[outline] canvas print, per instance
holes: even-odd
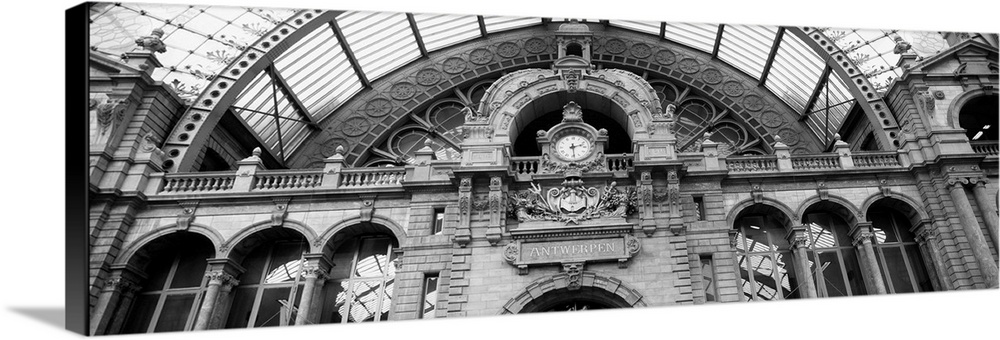
[[[98,335],[410,320],[625,308],[637,308],[987,289],[998,288],[998,35],[994,33],[920,31],[593,19],[146,4],[89,3],[89,192],[88,333]]]

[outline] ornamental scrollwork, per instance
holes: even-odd
[[[552,161],[547,154],[542,154],[541,168],[546,173],[562,174],[568,171],[577,171],[581,173],[594,172],[599,172],[608,171],[606,157],[602,152],[598,152],[597,156],[593,159],[589,161],[581,163],[575,162],[563,163]]]
[[[630,255],[638,254],[641,249],[641,244],[637,238],[631,235],[625,235],[625,245],[627,250]]]
[[[524,191],[512,191],[508,197],[508,215],[520,222],[539,221],[555,221],[571,223],[592,219],[622,217],[635,213],[636,209],[637,194],[634,188],[619,189],[616,182],[612,182],[600,190],[593,187],[584,187],[581,179],[567,179],[560,188],[552,188],[543,193],[541,186],[532,183],[532,189]]]
[[[519,255],[520,247],[516,242],[512,242],[507,244],[504,249],[503,254],[504,259],[509,263],[513,263],[519,259]]]

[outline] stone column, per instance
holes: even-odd
[[[224,281],[220,288],[219,294],[216,299],[215,307],[212,311],[211,319],[208,325],[208,329],[220,329],[224,328],[228,318],[229,311],[233,301],[232,290],[239,284],[239,280],[231,280],[227,281]]]
[[[963,186],[964,183],[968,183],[968,179],[962,178],[950,178],[948,183],[953,202],[958,212],[962,227],[964,231],[979,265],[983,277],[988,287],[997,287],[998,283],[998,268],[992,256],[973,211]]]
[[[327,276],[325,270],[314,267],[309,267],[302,270],[305,281],[304,286],[294,325],[304,325],[310,316],[313,305],[314,292],[319,278]]]
[[[865,281],[869,294],[886,294],[887,292],[880,270],[880,267],[877,260],[872,243],[871,222],[860,222],[851,229],[850,234],[854,240],[853,244],[857,249]]]
[[[332,265],[325,257],[322,253],[304,254],[306,261],[302,270],[302,275],[305,280],[302,293],[297,309],[294,325],[303,325],[311,322],[313,311],[315,309],[316,301],[321,301],[317,296],[316,292],[321,289],[322,285],[321,281],[325,280]]]
[[[803,298],[817,298],[817,288],[813,278],[812,272],[808,257],[808,239],[805,226],[795,226],[787,233],[786,237],[791,245],[794,255],[796,268],[795,268],[799,283],[798,288],[801,288]]]
[[[141,291],[141,287],[132,282],[139,282],[138,280],[134,281],[130,281],[121,288],[121,293],[117,308],[105,312],[107,318],[110,318],[111,321],[103,334],[120,334],[136,296],[137,292]],[[110,311],[111,316],[107,316]]]
[[[90,335],[97,335],[114,334],[110,330],[111,326],[114,322],[117,314],[128,311],[126,310],[120,312],[123,302],[129,302],[126,296],[133,293],[140,288],[133,282],[120,276],[116,276],[105,281],[105,285],[100,294],[91,316]]]
[[[200,310],[194,326],[194,330],[203,330],[207,329],[214,314],[214,310],[217,304],[221,286],[225,285],[230,282],[235,282],[236,280],[233,276],[223,271],[213,271],[206,274],[209,279],[208,284]]]
[[[937,231],[933,224],[928,221],[922,221],[910,230],[915,236],[915,240],[918,244],[922,259],[925,265],[925,270],[929,275],[934,291],[951,290],[951,285],[944,278],[948,276],[943,270],[944,266],[936,244]]]
[[[973,191],[975,200],[990,234],[990,237],[995,245],[1000,246],[1000,240],[998,240],[998,215],[995,205],[990,202],[989,195],[986,190],[985,185],[988,180],[985,178],[977,178],[972,180],[974,183]]]
[[[315,282],[315,286],[312,297],[310,310],[306,322],[310,324],[318,324],[320,321],[320,317],[322,312],[324,295],[324,287],[327,280],[328,276],[324,275],[325,276],[318,276]]]

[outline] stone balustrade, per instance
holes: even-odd
[[[970,141],[970,144],[974,152],[978,154],[983,154],[989,156],[998,156],[1000,153],[1000,144],[996,141]]]
[[[338,187],[341,188],[367,188],[382,187],[401,186],[404,181],[405,173],[405,168],[351,168],[347,169],[343,169]]]
[[[540,157],[532,156],[527,157],[510,157],[510,170],[515,174],[521,175],[528,174],[534,174],[539,172],[540,164]]]
[[[158,190],[164,193],[181,193],[222,192],[232,190],[236,177],[236,173],[230,173],[203,172],[199,173],[166,174],[162,178],[163,187]]]
[[[839,156],[836,154],[819,154],[815,155],[797,155],[791,156],[792,170],[824,170],[839,169],[843,168],[839,161]]]
[[[321,186],[323,177],[323,173],[318,170],[310,172],[307,170],[300,170],[296,171],[260,171],[255,174],[251,191],[270,190],[302,189],[315,188]]]
[[[623,154],[621,155],[609,155],[606,157],[607,161],[607,167],[609,171],[616,172],[622,172],[631,170],[633,167],[633,162],[634,158],[632,154]]]
[[[896,167],[900,167],[901,165],[898,154],[895,152],[859,152],[851,155],[854,161],[855,168],[873,168]]]
[[[727,168],[730,173],[745,173],[768,172],[777,172],[779,169],[777,156],[768,155],[766,156],[742,156],[726,158],[726,162]]]

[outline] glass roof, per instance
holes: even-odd
[[[544,24],[542,18],[522,17],[366,12],[343,12],[330,25],[321,25],[283,53],[240,94],[233,111],[242,117],[274,154],[286,157],[300,145],[313,130],[310,125],[325,118],[371,83],[422,57],[421,42],[428,53],[482,37],[482,30],[491,33]],[[167,52],[156,55],[165,66],[154,71],[154,78],[170,84],[186,99],[195,99],[208,82],[248,46],[295,12],[291,10],[206,6],[99,3],[91,8],[91,47],[93,51],[114,57],[138,49],[134,41],[157,28],[163,29]],[[793,34],[782,34],[763,85],[805,118],[810,130],[821,140],[838,130],[853,101],[843,81],[833,72],[824,72],[826,65],[823,59]],[[627,20],[610,20],[607,25],[652,35],[710,54],[744,72],[753,79],[760,79],[773,49],[779,29],[770,26],[675,23]],[[881,91],[902,72],[894,65],[900,56],[893,53],[896,36],[908,40],[927,39],[926,33],[911,32],[821,28],[847,54]],[[830,95],[826,97],[826,84],[820,78],[828,73]],[[830,116],[827,123],[827,102]]]
[[[166,45],[166,52],[156,55],[164,67],[155,69],[153,73],[154,80],[163,81],[173,86],[182,98],[192,100],[196,98],[210,79],[236,58],[241,51],[295,12],[289,9],[269,9],[234,7],[131,3],[96,3],[91,7],[90,40],[92,51],[117,58],[127,52],[141,50],[135,43],[136,39],[150,34],[156,28],[164,30],[163,40]]]

